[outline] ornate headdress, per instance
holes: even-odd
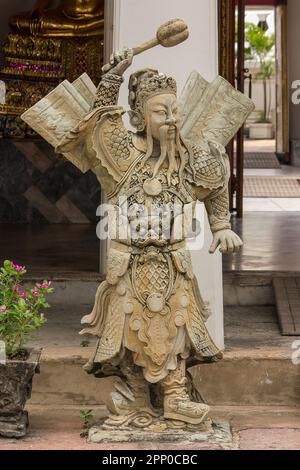
[[[131,123],[139,131],[143,131],[145,127],[144,112],[144,103],[151,97],[161,94],[172,94],[176,95],[177,89],[176,81],[171,77],[169,77],[155,69],[143,69],[136,72],[130,76],[129,85],[129,104],[132,111],[129,112]]]

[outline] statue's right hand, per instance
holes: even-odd
[[[133,58],[133,50],[126,47],[121,50],[113,53],[110,57],[110,62],[102,67],[103,74],[108,73],[116,74],[122,77],[126,70],[131,66]]]

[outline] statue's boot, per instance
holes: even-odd
[[[142,372],[142,369],[134,364],[132,360],[128,358],[129,354],[127,354],[120,365],[120,369],[125,379],[117,378],[114,383],[114,389],[110,394],[110,400],[106,404],[109,410],[112,414],[125,416],[135,414],[148,414],[154,417],[158,415],[158,414],[152,406],[150,398],[149,384],[145,379]]]
[[[176,421],[182,421],[191,424],[199,424],[204,421],[210,410],[208,405],[201,403],[193,402],[190,398],[187,387],[187,379],[185,375],[185,362],[181,360],[176,370],[169,372],[168,376],[162,381],[162,385],[164,392],[164,418]]]

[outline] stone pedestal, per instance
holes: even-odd
[[[180,429],[185,423],[173,423],[174,428],[168,427],[167,422],[159,419],[146,429],[140,429],[132,427],[125,428],[107,429],[103,421],[90,428],[88,435],[88,442],[93,443],[102,443],[141,442],[170,443],[174,442],[187,443],[191,443],[204,442],[212,444],[217,444],[227,446],[233,443],[233,438],[229,423],[222,421],[213,421],[209,419],[197,426],[187,425],[185,429]]]

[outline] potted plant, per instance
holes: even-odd
[[[33,331],[38,329],[47,321],[43,312],[50,305],[46,302],[45,295],[53,291],[50,282],[45,281],[30,288],[22,287],[22,278],[26,273],[25,267],[17,265],[10,261],[5,261],[0,271],[0,436],[9,437],[23,437],[26,433],[28,425],[28,414],[24,409],[27,399],[31,396],[32,380],[35,372],[39,372],[39,361],[41,350],[34,350],[26,347]]]
[[[262,82],[263,92],[263,110],[261,111],[259,119],[254,123],[250,125],[250,139],[272,139],[274,134],[272,122],[270,118],[271,110],[271,80],[274,75],[274,64],[275,34],[268,34],[261,24],[256,25],[253,23],[246,23],[245,36],[247,46],[245,50],[247,60],[257,60],[259,64],[259,72],[255,75],[256,80],[260,80]]]

